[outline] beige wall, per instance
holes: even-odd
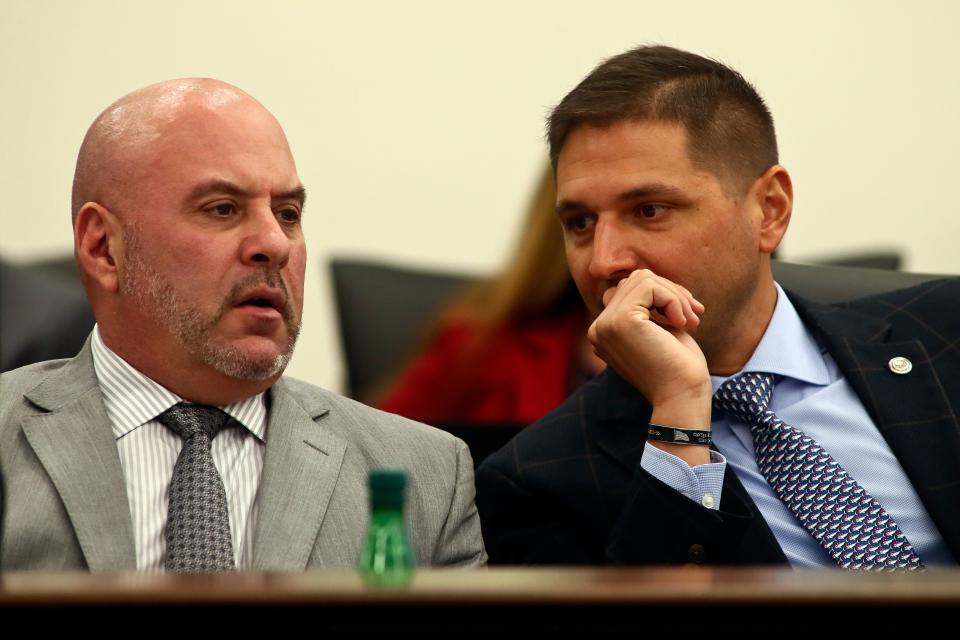
[[[481,272],[495,268],[510,246],[522,207],[544,157],[541,116],[599,60],[642,42],[663,42],[718,57],[742,71],[766,96],[778,124],[783,162],[793,173],[797,194],[794,222],[782,255],[797,260],[872,248],[899,248],[906,254],[908,270],[960,273],[955,151],[960,147],[960,84],[958,80],[960,4],[952,0],[813,2],[591,0],[490,0],[208,1],[0,0],[0,254],[19,261],[70,251],[69,195],[74,156],[87,125],[104,106],[128,90],[162,79],[190,75],[216,76],[248,90],[274,111],[287,130],[302,178],[311,192],[306,224],[311,255],[304,333],[290,372],[336,390],[342,374],[325,265],[331,255],[358,254],[421,265]]]

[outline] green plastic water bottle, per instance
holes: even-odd
[[[359,568],[366,583],[371,586],[391,588],[404,586],[411,581],[414,569],[414,560],[404,520],[404,506],[406,482],[406,472],[396,469],[377,469],[371,471],[368,478],[371,508],[371,516],[365,541],[360,554]]]

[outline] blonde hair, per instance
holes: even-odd
[[[555,212],[555,183],[552,168],[546,164],[527,207],[524,225],[513,252],[504,267],[495,275],[469,287],[454,297],[443,307],[423,333],[412,359],[405,362],[371,397],[382,397],[384,392],[394,387],[398,379],[417,356],[430,349],[435,338],[450,324],[466,323],[472,327],[471,336],[461,353],[455,370],[445,372],[451,376],[464,375],[480,359],[500,328],[516,321],[562,313],[572,300],[580,302],[567,268],[562,230]]]

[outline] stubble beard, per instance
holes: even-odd
[[[137,229],[129,227],[125,231],[125,267],[120,276],[119,286],[121,293],[129,296],[143,309],[159,320],[188,353],[226,376],[243,380],[256,381],[268,379],[282,372],[291,359],[300,329],[300,321],[294,316],[284,282],[277,272],[264,271],[236,282],[216,313],[208,314],[194,307],[181,296],[171,282],[147,264],[142,257],[142,247]],[[255,357],[238,348],[217,343],[214,333],[221,320],[233,307],[233,302],[245,291],[262,284],[285,291],[285,302],[280,310],[286,327],[287,341],[285,352],[273,357]]]
[[[689,332],[700,347],[709,365],[714,358],[724,357],[731,344],[735,342],[734,337],[745,329],[743,323],[745,318],[750,318],[752,311],[751,301],[754,299],[757,289],[756,273],[746,272],[739,274],[731,274],[726,280],[725,290],[721,298],[711,300],[706,304],[707,308],[699,326]]]

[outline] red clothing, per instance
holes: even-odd
[[[497,330],[482,349],[471,356],[471,347],[476,334],[476,327],[466,322],[452,323],[442,329],[424,354],[416,358],[378,405],[380,409],[429,423],[476,422],[530,424],[560,404],[569,394],[576,352],[583,330],[583,312],[575,311],[557,317],[514,324]]]

